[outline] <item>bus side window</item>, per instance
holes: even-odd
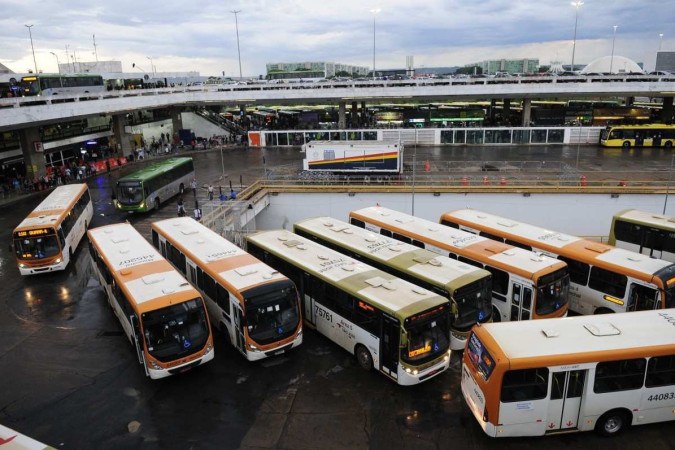
[[[588,278],[590,270],[590,266],[588,264],[560,256],[558,256],[558,259],[567,263],[570,276],[570,282],[576,284],[583,286],[586,286],[588,282]]]
[[[351,224],[357,226],[361,228],[365,228],[365,222],[355,218],[351,218],[350,221]]]
[[[645,374],[645,370],[646,362],[644,358],[637,358],[637,359],[603,362],[598,363],[596,367],[594,386],[594,392],[597,394],[638,389],[642,387]]]
[[[592,267],[590,273],[590,277],[588,285],[590,288],[618,298],[624,298],[626,292],[627,282],[627,277],[618,273],[597,267]]]
[[[658,290],[633,283],[630,286],[630,290],[628,310],[631,311],[654,310],[660,305]]]
[[[645,383],[645,387],[650,388],[664,386],[671,386],[675,385],[675,355],[668,356],[651,357],[647,366],[647,374]]]
[[[514,370],[505,372],[502,384],[501,397],[501,402],[515,402],[542,399],[548,395],[548,384],[549,372],[548,368],[536,368],[532,369]]]
[[[392,232],[388,230],[385,229],[381,229],[380,232],[381,235],[388,237],[392,237]]]

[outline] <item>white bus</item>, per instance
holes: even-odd
[[[342,254],[285,230],[256,233],[247,237],[247,250],[294,281],[299,290],[306,324],[356,356],[359,365],[366,370],[374,368],[401,385],[413,385],[432,378],[449,368],[449,308],[447,300],[429,291],[359,262]]]
[[[312,141],[303,145],[302,149],[305,154],[303,161],[303,169],[307,171],[323,171],[343,173],[382,174],[399,174],[402,170],[404,144],[375,141]]]
[[[443,296],[449,301],[451,314],[450,335],[451,350],[463,350],[469,330],[477,323],[491,321],[492,312],[491,299],[491,275],[488,271],[457,261],[391,238],[375,234],[359,227],[328,217],[319,217],[301,221],[294,224],[295,233],[379,269]]]
[[[540,252],[567,263],[570,274],[570,309],[580,314],[599,314],[675,307],[675,264],[623,249],[596,242],[471,209],[465,209],[443,214],[440,223],[497,240],[512,242],[532,250]]]
[[[492,437],[533,436],[594,429],[604,435],[614,435],[630,425],[647,424],[675,419],[675,310],[665,310],[590,316],[581,316],[524,323],[491,323],[474,327],[463,356],[461,388],[463,396],[471,411],[485,433]]]
[[[471,265],[486,269],[493,274],[492,289],[493,321],[507,321],[562,317],[567,314],[568,304],[569,276],[566,263],[543,255],[534,253],[512,245],[501,243],[383,207],[375,206],[350,212],[350,222],[369,231],[391,237]]]
[[[124,331],[137,353],[138,360],[150,378],[157,379],[183,372],[212,360],[214,356],[213,340],[205,305],[199,294],[175,268],[166,260],[128,222],[95,228],[88,231],[93,271],[104,290],[110,304]]]
[[[298,294],[294,284],[287,278],[192,218],[182,217],[168,219],[152,223],[152,243],[202,294],[206,302],[212,324],[224,334],[229,342],[250,361],[258,360],[289,351],[302,343],[302,325]]]
[[[73,254],[91,222],[93,215],[93,207],[87,183],[60,186],[56,188],[13,230],[13,249],[21,275],[27,275],[64,270],[73,258]]]
[[[608,243],[612,245],[630,250],[656,258],[663,259],[675,263],[675,218],[653,213],[633,209],[621,211],[613,216]]]

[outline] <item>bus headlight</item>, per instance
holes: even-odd
[[[260,351],[256,346],[252,344],[248,344],[249,349],[253,351],[258,352]]]
[[[155,361],[151,360],[149,361],[152,369],[157,370],[162,370],[162,367],[158,365]]]
[[[415,369],[412,371],[412,375],[416,376],[419,373],[417,369]]]
[[[58,264],[62,262],[62,258],[57,258],[55,261],[56,264]]]
[[[20,268],[24,268],[27,266],[23,263],[20,263],[19,266]]]
[[[211,342],[209,342],[206,347],[205,351],[205,355],[206,354],[210,353],[213,349],[213,346]]]

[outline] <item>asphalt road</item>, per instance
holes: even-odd
[[[65,272],[21,278],[6,244],[0,254],[0,423],[55,447],[70,449],[211,449],[258,449],[391,448],[432,449],[548,448],[663,449],[675,447],[669,423],[635,427],[616,439],[607,439],[588,433],[539,438],[495,440],[486,437],[464,407],[459,388],[459,353],[453,355],[451,370],[421,385],[406,388],[398,386],[380,374],[361,370],[352,356],[315,332],[306,330],[304,343],[292,353],[252,364],[224,345],[218,334],[215,360],[185,374],[155,381],[146,378],[132,348],[90,274],[87,242],[82,242],[73,263]],[[219,181],[229,193],[229,181],[237,190],[267,171],[284,171],[299,164],[301,157],[297,149],[265,150],[265,166],[259,150],[226,150],[221,163],[219,151],[195,154],[197,176],[200,186]],[[127,219],[149,239],[149,222],[176,215],[174,199],[158,211],[141,217],[115,213],[110,202],[110,187],[119,173],[95,177],[89,181],[95,206],[94,227]],[[603,167],[662,176],[670,161],[670,153],[623,155],[581,158],[583,170]],[[443,164],[461,159],[497,160],[503,149],[429,149],[418,149],[418,156]],[[41,200],[37,195],[2,208],[0,216],[0,241],[8,243],[14,226]],[[575,163],[575,148],[541,148],[533,150],[513,149],[508,154],[513,162],[524,158]],[[199,190],[199,200],[205,196],[204,188]]]

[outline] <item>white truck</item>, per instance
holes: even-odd
[[[301,147],[305,154],[303,161],[303,169],[307,171],[323,171],[337,173],[390,174],[398,174],[402,172],[403,144],[398,142],[364,141],[355,142],[351,141],[311,141]]]

